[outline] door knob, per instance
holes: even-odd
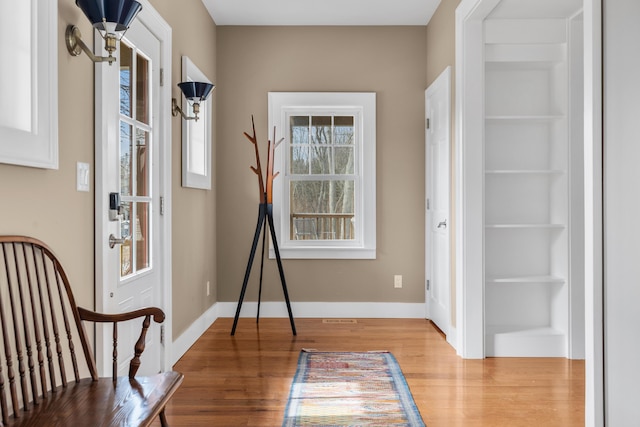
[[[438,223],[437,228],[446,228],[447,226],[447,224],[446,219]]]

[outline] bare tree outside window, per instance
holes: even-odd
[[[290,150],[289,154],[290,192],[291,240],[352,240],[356,238],[354,225],[355,211],[355,154],[354,116],[316,115],[290,117]]]

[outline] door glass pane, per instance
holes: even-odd
[[[131,202],[121,202],[121,212],[122,218],[120,224],[121,237],[126,240],[120,246],[120,276],[124,277],[133,273],[133,265],[132,250],[133,242],[131,238]]]
[[[145,202],[138,202],[136,205],[136,227],[134,236],[136,252],[136,270],[139,271],[148,268],[150,265],[150,214],[149,203]]]
[[[136,69],[136,119],[142,123],[149,124],[149,104],[150,106],[149,97],[149,84],[150,80],[149,75],[149,61],[145,58],[137,54]]]
[[[136,167],[137,171],[136,175],[137,191],[137,196],[149,196],[149,183],[150,169],[149,160],[150,156],[149,143],[149,133],[140,129],[136,129]]]
[[[132,126],[121,121],[120,124],[120,184],[121,188],[120,191],[122,196],[127,196],[132,195],[132,166],[133,168],[131,152],[132,154]]]
[[[132,117],[132,83],[131,79],[132,73],[132,62],[133,50],[123,42],[121,42],[120,47],[120,113],[128,117]]]

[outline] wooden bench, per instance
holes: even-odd
[[[101,314],[77,307],[66,275],[60,263],[51,250],[42,241],[24,236],[0,236],[0,405],[2,426],[66,426],[70,427],[99,426],[148,426],[158,415],[162,426],[167,426],[164,410],[167,403],[184,379],[181,373],[171,371],[148,376],[136,376],[151,319],[161,324],[165,314],[158,308],[146,308],[127,313],[113,314]],[[113,323],[113,377],[98,378],[95,362],[82,321]],[[117,377],[117,323],[143,317],[140,337],[135,344],[128,377]],[[79,372],[88,372],[84,378]],[[87,365],[80,363],[83,358]]]

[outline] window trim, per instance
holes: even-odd
[[[362,134],[362,146],[357,146],[358,160],[355,171],[361,181],[361,189],[359,197],[355,200],[356,217],[361,216],[361,224],[357,221],[357,239],[341,241],[304,240],[294,241],[289,238],[289,219],[287,215],[288,192],[285,188],[289,181],[285,178],[288,141],[283,141],[282,145],[276,150],[274,160],[274,171],[281,173],[274,181],[273,193],[274,197],[273,209],[274,223],[281,258],[296,259],[376,259],[376,93],[370,92],[268,92],[268,120],[271,133],[275,129],[275,141],[286,138],[287,118],[292,112],[317,115],[325,112],[350,115],[355,112],[361,116],[358,132]],[[273,242],[270,242],[269,257],[274,258]],[[273,133],[268,136],[273,139]]]

